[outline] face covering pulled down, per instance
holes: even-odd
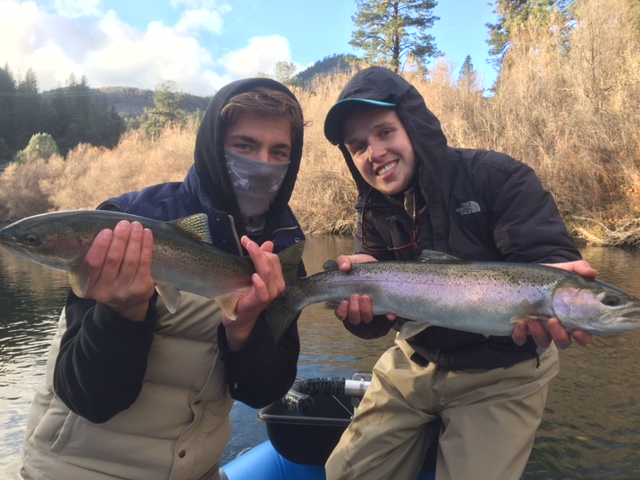
[[[255,160],[239,154],[225,150],[225,158],[233,189],[240,208],[243,222],[249,234],[261,234],[266,221],[266,214],[271,204],[278,192],[286,175],[290,162],[274,164]]]

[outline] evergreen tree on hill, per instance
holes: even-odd
[[[13,117],[16,98],[17,88],[14,78],[7,64],[4,68],[0,68],[0,163],[8,161],[11,157],[18,147],[15,135],[15,126]]]

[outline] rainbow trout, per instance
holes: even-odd
[[[568,331],[582,330],[595,334],[603,334],[623,332],[640,327],[640,299],[608,284],[557,268],[535,264],[493,263],[467,262],[441,253],[425,251],[418,262],[379,262],[356,264],[346,273],[339,271],[334,261],[325,263],[325,271],[299,279],[288,285],[282,296],[288,313],[278,312],[289,316],[313,303],[325,302],[332,304],[348,299],[353,293],[371,296],[374,314],[394,314],[414,322],[404,322],[400,336],[407,337],[423,329],[426,324],[487,335],[511,335],[515,323],[524,320],[558,318]]]
[[[153,232],[154,245],[151,274],[159,294],[168,310],[174,314],[180,299],[180,291],[185,291],[214,299],[230,317],[234,318],[239,299],[251,287],[251,276],[255,271],[251,258],[233,255],[212,246],[206,214],[198,214],[173,221],[165,222],[114,211],[90,210],[76,210],[42,214],[25,218],[0,229],[0,244],[15,255],[52,268],[68,271],[71,288],[77,296],[83,296],[88,286],[88,273],[82,270],[82,261],[96,235],[105,228],[113,229],[120,220],[137,221]],[[303,241],[286,249],[279,255],[285,280],[291,283],[296,276],[304,247]],[[271,327],[277,340],[288,326],[282,323],[278,317],[271,316]]]

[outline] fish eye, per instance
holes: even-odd
[[[611,294],[607,294],[601,299],[601,303],[607,306],[613,307],[618,306],[621,304],[619,297],[616,296]]]
[[[41,244],[41,242],[38,236],[34,234],[26,234],[24,237],[24,243],[30,246],[37,246]]]

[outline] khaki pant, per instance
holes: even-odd
[[[541,354],[539,368],[535,358],[507,368],[456,371],[440,368],[430,363],[424,368],[408,359],[414,351],[405,342],[399,341],[398,345],[385,352],[374,367],[372,381],[353,419],[326,464],[327,480],[415,480],[423,463],[424,455],[432,441],[439,435],[439,443],[436,473],[436,480],[519,480],[528,460],[543,413],[549,382],[559,372],[558,351],[552,346]],[[428,426],[439,418],[443,419],[440,432]]]
[[[219,470],[219,463],[218,463],[208,471],[205,475],[200,478],[200,480],[228,480],[228,478],[224,472]],[[23,467],[20,472],[23,480],[33,480],[26,472]]]

